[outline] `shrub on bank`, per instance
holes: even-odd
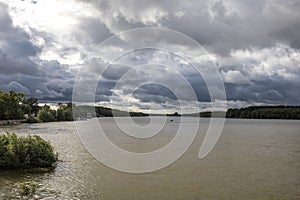
[[[34,117],[31,116],[29,117],[23,122],[28,123],[38,123],[38,120]]]
[[[14,133],[8,133],[0,135],[0,169],[17,169],[36,168],[51,167],[57,160],[57,154],[55,154],[52,145],[38,136],[28,136],[24,137],[18,136]]]
[[[51,110],[50,107],[50,106],[45,105],[38,111],[37,118],[39,122],[52,122],[56,121],[56,112],[55,110]]]

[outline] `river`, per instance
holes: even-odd
[[[203,159],[198,158],[199,149],[201,145],[209,123],[209,119],[202,119],[196,138],[189,149],[174,163],[160,170],[151,173],[135,174],[120,172],[106,166],[90,155],[82,143],[76,131],[75,122],[66,122],[31,124],[23,124],[9,128],[1,128],[0,132],[13,131],[20,135],[36,134],[51,142],[59,154],[59,160],[54,171],[47,173],[40,173],[9,171],[0,171],[0,198],[6,199],[11,197],[16,183],[31,181],[38,185],[38,198],[45,199],[170,199],[204,199],[208,200],[221,199],[300,199],[300,121],[286,120],[259,120],[227,119],[221,137],[211,153]],[[100,120],[103,125],[105,132],[114,143],[125,149],[140,152],[147,152],[162,147],[172,139],[180,122],[176,119],[167,123],[160,133],[163,137],[156,136],[148,139],[146,143],[138,144],[120,135],[120,130],[116,127],[112,118],[101,118]],[[147,116],[135,119],[139,124],[148,123]],[[194,123],[194,118],[188,118],[189,123]]]

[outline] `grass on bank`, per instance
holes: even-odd
[[[57,160],[57,153],[55,153],[52,145],[48,142],[44,140],[40,137],[35,135],[33,136],[18,136],[14,133],[7,133],[5,134],[0,134],[0,169],[19,169],[40,168],[44,168],[53,166]]]

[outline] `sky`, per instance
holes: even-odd
[[[296,0],[202,0],[180,1],[158,0],[149,1],[145,0],[18,0],[0,0],[0,89],[6,91],[13,90],[24,93],[29,97],[36,97],[41,102],[58,102],[71,101],[73,88],[77,73],[83,70],[86,74],[84,78],[84,88],[89,88],[93,75],[101,73],[96,90],[95,100],[98,105],[109,106],[120,108],[126,104],[133,111],[148,111],[159,112],[165,109],[176,112],[181,106],[188,112],[209,109],[212,101],[216,105],[225,103],[229,107],[242,107],[252,105],[272,105],[276,104],[291,105],[300,105],[300,1]],[[163,42],[174,49],[173,53],[157,49],[146,49],[133,51],[121,56],[119,54],[126,48],[120,42],[104,46],[100,44],[112,37],[123,42],[122,33],[136,28],[157,27],[170,29],[186,35],[201,45],[205,51],[198,52],[186,43],[170,36],[157,39],[157,44]],[[221,76],[225,87],[226,99],[211,98],[205,80],[213,80],[215,68]],[[185,57],[202,66],[209,73],[199,75]],[[190,84],[196,95],[196,99],[185,93],[185,81]],[[143,41],[147,35],[137,34],[133,37],[135,41]],[[89,56],[97,49],[97,63],[93,63]],[[120,57],[113,63],[105,59],[116,55]],[[188,49],[191,53],[184,56],[180,53]],[[103,67],[107,62],[111,64],[105,71]],[[183,104],[177,101],[179,95]]]

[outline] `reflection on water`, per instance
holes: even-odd
[[[129,174],[116,171],[101,164],[88,153],[82,144],[76,132],[74,122],[34,124],[30,125],[26,124],[11,128],[18,134],[37,134],[46,139],[51,141],[59,155],[60,160],[55,170],[50,173],[0,172],[0,199],[6,199],[14,189],[16,183],[30,181],[37,183],[40,197],[48,200],[50,196],[54,199],[300,199],[300,121],[260,120],[227,120],[220,140],[208,157],[201,160],[197,158],[198,154],[208,123],[208,119],[203,119],[200,123],[200,127],[196,139],[190,148],[178,161],[163,169],[155,172],[144,174]],[[144,152],[159,148],[169,142],[173,137],[178,127],[178,121],[168,122],[160,134],[147,140],[147,142],[139,142],[121,134],[120,130],[114,124],[111,118],[101,118],[101,124],[110,139],[119,146],[131,151]],[[148,118],[138,118],[134,120],[142,125],[149,123]],[[183,123],[194,123],[194,119],[190,118]],[[7,131],[3,127],[0,132]]]

